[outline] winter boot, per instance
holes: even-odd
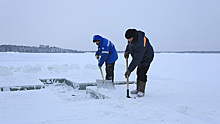
[[[136,89],[131,91],[130,93],[133,94],[137,94],[139,90],[140,84],[140,80],[137,80],[137,85],[136,83],[137,87]]]
[[[129,93],[133,94],[137,94],[138,92],[138,90],[136,89],[134,90],[133,90]]]
[[[145,94],[145,90],[146,82],[141,81],[139,82],[140,84],[140,89],[137,94],[137,97],[143,97]]]
[[[137,93],[137,97],[143,97],[145,93],[144,93],[140,91]]]

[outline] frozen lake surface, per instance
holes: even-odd
[[[116,86],[116,90],[94,89],[112,97],[109,99],[95,99],[91,98],[87,95],[85,90],[77,90],[62,84],[54,84],[46,86],[44,89],[23,91],[10,91],[0,92],[0,122],[4,124],[35,124],[42,123],[49,124],[98,123],[102,124],[125,123],[131,124],[136,123],[144,123],[153,124],[157,123],[176,124],[183,124],[181,123],[193,124],[197,123],[202,124],[220,124],[220,95],[219,91],[220,87],[220,80],[219,76],[220,64],[220,54],[195,54],[161,53],[157,53],[148,73],[147,91],[145,97],[136,99],[126,99],[126,85]],[[80,83],[93,82],[97,79],[101,79],[101,75],[97,66],[97,61],[94,56],[94,53],[64,54],[55,54],[49,53],[45,54],[29,53],[0,53],[0,87],[18,86],[27,85],[43,85],[39,79],[44,79],[65,78],[74,82]],[[125,61],[123,54],[119,54],[119,59],[116,63],[115,68],[115,81],[127,81],[124,77],[125,67]],[[130,76],[131,81],[136,81],[136,69]],[[136,85],[130,84],[130,90],[134,89]],[[104,65],[102,68],[104,73],[105,68]]]

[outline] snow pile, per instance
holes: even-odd
[[[95,58],[94,53],[87,53],[85,54],[81,53],[77,54],[73,53],[74,54],[52,53],[42,54],[32,53],[34,54],[26,53],[0,53],[1,66],[0,67],[0,76],[4,78],[0,78],[0,86],[12,86],[32,84],[33,85],[40,85],[39,79],[65,78],[78,83],[94,82],[98,79],[101,79],[101,74],[98,65],[97,61]],[[125,68],[125,61],[121,55],[116,63],[115,69],[120,70],[115,72],[115,80],[124,81],[124,76],[123,76]],[[102,69],[105,75],[105,68],[103,65]],[[135,73],[132,77],[135,79]]]
[[[7,67],[1,66],[0,67],[0,76],[5,76],[13,74],[12,73],[11,70],[13,70]]]

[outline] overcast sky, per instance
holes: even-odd
[[[115,45],[117,50],[124,50],[127,42],[124,36],[125,31],[130,28],[134,28],[145,32],[155,50],[160,51],[167,50],[171,51],[194,50],[220,50],[220,0],[107,0],[109,1],[101,0],[0,0],[0,45],[7,44],[18,45],[39,46],[40,44],[80,50],[96,50],[97,46],[92,41],[93,35],[98,34],[112,41]]]

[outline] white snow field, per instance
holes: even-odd
[[[7,87],[13,86],[34,85],[42,85],[39,79],[65,78],[73,82],[82,83],[93,82],[97,79],[101,79],[101,75],[95,58],[93,53],[62,54],[58,53],[54,54],[49,53],[45,54],[33,53],[0,53],[0,87],[6,87],[0,94],[0,123],[3,124],[92,124],[173,124],[220,124],[220,118],[220,54],[197,54],[163,53],[156,53],[154,60],[148,72],[148,82],[144,98],[130,99],[126,98],[126,85],[117,85],[116,90],[98,89],[92,87],[110,97],[109,99],[93,99],[87,94],[85,90],[77,90],[62,84],[57,83],[49,85],[42,89],[36,90],[14,91],[7,91]],[[125,67],[125,60],[121,52],[115,66],[115,81],[127,81],[124,77]],[[136,80],[136,69],[130,77],[131,82]],[[135,84],[130,84],[130,90],[135,88]],[[105,66],[102,66],[103,72],[105,72]],[[129,61],[132,61],[130,56]]]

